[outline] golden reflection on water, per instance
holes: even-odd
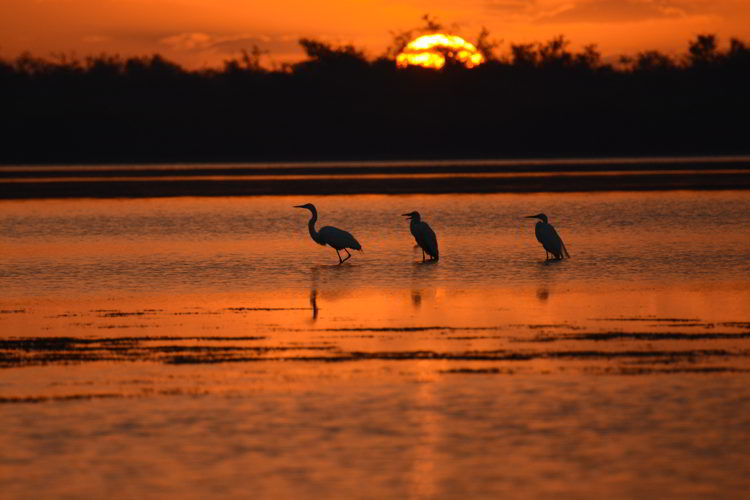
[[[72,496],[98,496],[110,481],[128,480],[134,495],[151,497],[153,482],[131,469],[146,467],[159,478],[160,497],[204,496],[221,483],[232,498],[255,490],[258,498],[350,498],[364,487],[376,497],[449,498],[470,490],[473,496],[497,497],[510,489],[526,498],[568,494],[616,497],[631,487],[658,496],[678,492],[681,497],[733,495],[746,489],[744,452],[738,447],[720,448],[724,442],[750,443],[746,418],[750,336],[746,284],[739,282],[722,287],[592,290],[584,286],[552,287],[541,297],[537,287],[456,290],[448,288],[337,290],[324,286],[303,291],[256,291],[249,293],[18,298],[0,303],[3,331],[63,342],[50,350],[35,343],[0,348],[4,364],[0,400],[4,407],[0,443],[17,461],[0,465],[0,471],[22,479],[9,493],[11,499],[27,496],[32,484],[21,451],[46,472],[48,479],[32,488],[48,497],[67,490]],[[48,454],[47,446],[61,446],[66,451]],[[98,487],[91,477],[112,477]],[[204,477],[202,485],[191,484],[190,477]],[[598,340],[598,334],[622,335]],[[38,422],[49,411],[58,415]]]
[[[394,362],[418,379],[466,369],[544,373],[584,369],[622,369],[636,361],[642,365],[648,361],[615,356],[618,352],[666,350],[665,357],[687,353],[685,360],[670,359],[670,367],[698,366],[748,369],[748,289],[742,284],[727,284],[722,291],[671,287],[655,292],[637,288],[603,292],[571,287],[541,293],[535,288],[480,290],[427,289],[419,291],[372,289],[351,292],[312,288],[308,294],[278,291],[200,295],[94,297],[42,298],[0,303],[1,319],[7,338],[87,339],[88,344],[57,347],[60,351],[29,351],[17,358],[8,358],[8,367],[57,363],[55,355],[62,354],[61,363],[77,362],[72,353],[87,353],[84,363],[96,361],[98,355],[109,362],[123,361],[154,362],[171,371],[170,366],[243,361],[292,362],[281,372],[288,375],[304,365],[304,372],[309,374],[335,360],[350,361],[332,368],[341,378],[364,372],[377,376],[386,375]],[[14,398],[23,395],[29,385],[11,386]],[[287,383],[287,379],[270,376],[263,384]],[[576,353],[590,349],[603,355],[576,357]],[[723,353],[696,358],[696,353],[719,350]],[[209,390],[226,391],[221,379]]]
[[[414,433],[416,437],[413,452],[413,466],[410,472],[410,481],[412,485],[410,498],[418,499],[434,497],[438,493],[436,479],[439,475],[435,469],[440,466],[437,448],[441,442],[442,425],[438,414],[430,410],[434,405],[439,404],[439,400],[435,396],[435,385],[429,382],[432,372],[430,368],[425,366],[424,373],[416,390],[414,403],[415,421]],[[427,365],[425,361],[419,361],[416,372],[420,371],[420,365]]]
[[[389,179],[420,179],[424,180],[437,179],[468,178],[477,179],[496,179],[524,177],[546,179],[550,178],[579,177],[633,176],[656,175],[682,176],[692,174],[706,174],[705,170],[689,169],[676,169],[667,171],[659,170],[612,170],[560,172],[521,172],[459,173],[437,173],[365,174],[332,174],[267,175],[202,175],[198,178],[202,181],[257,181],[280,180],[296,181],[305,180],[320,180],[325,181],[342,180]],[[161,176],[157,177],[121,176],[94,177],[88,176],[68,176],[64,177],[42,177],[11,179],[2,179],[5,184],[24,183],[103,182],[127,182],[178,181],[195,180],[190,176]],[[709,173],[717,175],[739,173],[745,169],[739,167],[732,169],[715,169]]]
[[[464,496],[499,498],[511,491],[521,497],[741,497],[750,485],[750,404],[750,282],[748,278],[748,197],[741,193],[622,193],[607,195],[357,197],[357,209],[341,197],[320,199],[321,222],[352,230],[366,250],[339,267],[334,252],[310,241],[306,221],[290,206],[308,201],[299,198],[60,201],[5,204],[0,220],[4,233],[0,274],[0,448],[8,459],[0,462],[0,475],[19,478],[6,492],[9,497],[99,497],[130,484],[120,497],[205,497],[220,491],[238,499],[252,491],[260,498],[351,498],[365,486],[372,497],[453,498]],[[549,264],[522,216],[538,212],[542,206],[575,257]],[[442,251],[439,263],[425,266],[399,213],[418,208],[438,234]]]

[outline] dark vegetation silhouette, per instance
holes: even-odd
[[[0,163],[133,162],[376,159],[709,154],[750,153],[747,124],[750,113],[750,47],[736,38],[722,51],[715,35],[700,35],[688,43],[687,52],[680,60],[651,50],[606,65],[593,44],[573,53],[563,35],[539,44],[511,44],[507,55],[496,55],[498,43],[484,29],[476,41],[488,62],[470,70],[450,58],[442,70],[396,67],[394,56],[415,32],[394,33],[394,44],[386,55],[373,59],[352,45],[336,46],[314,39],[299,40],[308,58],[300,63],[269,69],[260,64],[264,53],[256,47],[218,69],[188,70],[158,55],[128,58],[110,55],[91,56],[81,60],[60,55],[48,60],[25,54],[11,61],[0,60],[0,105],[3,110]],[[427,16],[426,22],[441,26]]]

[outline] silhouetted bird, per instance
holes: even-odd
[[[425,253],[429,255],[434,260],[439,260],[439,253],[437,239],[435,233],[426,222],[422,221],[419,212],[414,211],[402,215],[410,218],[410,230],[416,241],[423,253],[423,263],[425,260]]]
[[[533,216],[528,216],[525,218],[535,218],[541,221],[536,223],[535,232],[537,240],[543,245],[546,253],[546,258],[548,261],[550,252],[556,260],[564,257],[570,257],[562,240],[552,225],[548,223],[548,219],[545,214],[541,213]]]
[[[294,207],[297,208],[302,208],[310,210],[312,214],[309,224],[309,231],[312,238],[316,243],[324,246],[327,244],[335,249],[340,260],[340,264],[349,259],[351,255],[346,248],[361,251],[361,245],[349,232],[330,226],[321,227],[320,231],[316,231],[315,226],[317,219],[317,212],[316,208],[312,203],[307,204]],[[342,260],[339,251],[344,250],[347,254],[346,258]]]

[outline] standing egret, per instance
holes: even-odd
[[[309,224],[309,231],[312,238],[316,243],[324,246],[327,244],[335,249],[340,260],[340,264],[352,257],[347,248],[361,251],[361,245],[349,232],[330,226],[321,227],[320,231],[316,231],[315,226],[317,219],[317,211],[315,206],[310,203],[303,205],[296,206],[293,208],[301,208],[310,210],[312,214]],[[342,260],[339,251],[344,250],[347,254],[346,258]]]
[[[546,258],[548,261],[550,252],[556,260],[564,257],[570,257],[562,240],[552,225],[548,223],[548,219],[545,214],[541,213],[533,216],[526,216],[526,218],[535,218],[541,221],[536,223],[535,232],[537,240],[543,245],[546,253]]]
[[[419,212],[414,211],[402,215],[410,218],[410,230],[417,243],[422,250],[423,256],[423,263],[425,260],[425,253],[431,257],[431,260],[438,260],[439,256],[438,245],[436,236],[434,232],[426,222],[422,221]]]

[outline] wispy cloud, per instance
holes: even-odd
[[[260,34],[244,34],[218,35],[201,32],[190,32],[176,34],[161,38],[158,42],[173,49],[189,51],[203,51],[212,49],[234,51],[254,45],[272,44],[274,40],[271,36]]]
[[[192,59],[199,58],[198,60],[211,61],[221,60],[238,55],[241,50],[249,50],[256,46],[261,50],[268,51],[272,60],[283,62],[292,59],[298,59],[302,53],[298,43],[300,36],[288,33],[271,35],[254,33],[216,34],[204,32],[184,32],[160,37],[157,42],[164,47],[165,52],[179,56],[179,54]]]
[[[666,0],[587,0],[572,3],[564,6],[556,12],[541,15],[536,21],[541,22],[568,23],[590,22],[611,23],[625,23],[659,19],[686,17],[689,13],[689,7],[683,3]]]
[[[505,12],[530,12],[539,7],[539,2],[536,0],[486,0],[485,4],[488,9]]]
[[[485,0],[485,8],[490,12],[516,20],[524,19],[528,22],[537,23],[628,23],[656,19],[680,18],[705,10],[709,7],[704,0]]]
[[[160,40],[161,43],[173,49],[184,50],[205,50],[211,47],[213,43],[213,37],[209,34],[198,32],[193,32],[191,33],[182,33],[165,37]]]

